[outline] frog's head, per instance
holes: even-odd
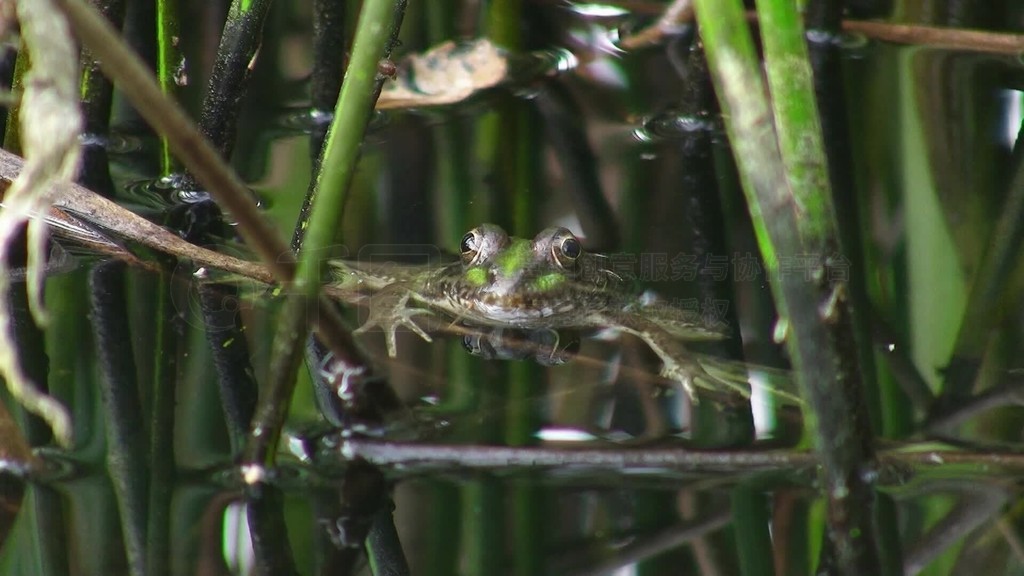
[[[464,236],[460,246],[463,265],[463,281],[481,291],[500,297],[514,295],[540,294],[560,291],[569,282],[584,279],[589,275],[588,265],[596,256],[584,252],[580,242],[568,229],[561,227],[547,228],[535,236],[533,240],[509,237],[503,229],[493,224],[484,224],[473,229]]]

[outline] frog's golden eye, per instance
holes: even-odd
[[[460,250],[463,262],[469,265],[476,265],[490,258],[505,247],[508,243],[508,237],[504,230],[494,224],[483,224],[466,233],[460,243]]]
[[[582,254],[582,248],[578,239],[567,230],[562,229],[553,240],[551,247],[552,254],[556,262],[562,267],[567,269],[573,266],[576,261]]]
[[[560,247],[562,254],[569,259],[574,260],[578,258],[582,250],[579,241],[574,237],[570,237],[563,240]]]

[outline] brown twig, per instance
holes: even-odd
[[[410,444],[353,439],[344,442],[339,451],[348,460],[359,458],[380,466],[413,466],[426,464],[458,467],[464,469],[535,469],[549,467],[577,466],[595,470],[619,471],[632,468],[660,468],[665,470],[699,472],[707,474],[731,474],[742,472],[809,469],[816,464],[816,457],[809,452],[779,451],[699,451],[675,448],[638,450],[634,449],[602,448],[575,449],[561,448],[474,446],[434,444]]]
[[[842,20],[842,31],[851,34],[861,34],[872,40],[934,48],[1016,56],[1024,52],[1024,35],[918,25],[914,24],[900,24],[876,21]],[[665,8],[655,24],[621,40],[618,45],[625,50],[633,50],[658,44],[682,25],[692,23],[694,15],[690,5],[692,0],[675,0],[671,5]],[[645,7],[637,7],[635,3],[630,3],[638,13],[650,11]],[[749,20],[756,21],[756,14],[752,11],[747,14]]]
[[[667,35],[675,31],[680,25],[693,22],[694,14],[691,0],[674,0],[665,10],[656,23],[636,33],[622,39],[618,46],[626,50],[631,50],[658,43]]]
[[[54,204],[58,209],[78,215],[92,224],[101,226],[113,231],[118,235],[162,252],[192,259],[199,264],[238,274],[266,283],[273,283],[274,279],[267,267],[228,256],[191,244],[165,229],[142,218],[113,202],[77,184],[58,185],[54,193]],[[0,149],[0,181],[11,182],[20,172],[24,162],[20,157]]]
[[[810,482],[814,479],[813,470],[819,463],[818,457],[812,452],[767,450],[698,450],[683,448],[652,448],[648,449],[595,447],[514,447],[431,444],[413,444],[360,439],[346,439],[338,445],[336,452],[345,462],[360,458],[380,466],[395,466],[415,472],[419,466],[440,467],[465,470],[501,470],[505,472],[573,467],[594,472],[622,473],[626,471],[646,469],[656,473],[675,474],[685,472],[706,475],[728,475],[767,472],[782,472],[804,477]],[[904,446],[878,451],[879,472],[883,482],[894,480],[904,482],[915,470],[924,471],[950,466],[963,475],[979,474],[990,478],[1003,474],[1003,479],[1024,477],[1024,454],[1013,452],[991,452],[935,449],[931,450],[909,451]]]
[[[862,34],[871,39],[901,44],[966,51],[1016,56],[1024,52],[1024,35],[999,33],[976,30],[957,29],[915,25],[899,24],[871,21],[844,20],[841,27],[844,32]]]

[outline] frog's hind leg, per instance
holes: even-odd
[[[400,326],[407,327],[429,343],[432,339],[412,318],[422,314],[432,314],[429,310],[409,306],[408,302],[412,294],[407,287],[395,284],[387,287],[370,297],[369,314],[367,320],[353,333],[363,333],[375,326],[380,326],[384,332],[388,355],[393,358],[397,355],[397,331]]]
[[[693,353],[686,349],[675,334],[667,330],[659,323],[643,317],[624,314],[608,323],[612,326],[641,338],[653,352],[657,354],[663,365],[660,375],[680,384],[694,403],[698,402],[696,391],[698,387],[705,388],[714,391],[730,390],[748,398],[750,393],[747,386],[738,382],[717,378],[706,371]]]

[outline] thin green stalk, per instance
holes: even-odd
[[[523,13],[522,0],[493,0],[488,4],[486,14],[488,36],[497,44],[511,51],[522,49],[522,34],[521,17]]]
[[[49,358],[49,376],[50,392],[59,397],[74,398],[75,402],[69,406],[74,424],[75,454],[88,461],[100,461],[103,456],[104,433],[99,409],[94,408],[99,405],[95,363],[96,358],[91,349],[91,327],[88,314],[87,270],[77,270],[73,273],[51,277],[47,281],[47,306],[51,314],[51,321],[46,330],[46,347]],[[81,342],[89,345],[82,346],[66,346],[67,341]]]
[[[377,63],[389,57],[400,26],[407,0],[370,0],[364,3],[359,19],[350,62],[343,83],[317,176],[317,187],[295,278],[295,291],[311,299],[316,294],[326,266],[323,254],[334,243],[337,224],[341,219],[349,187],[353,179],[363,136],[385,77],[377,72]]]
[[[29,486],[25,494],[20,515],[25,515],[27,521],[23,524],[30,530],[29,544],[11,547],[32,558],[30,569],[31,573],[41,576],[65,576],[72,573],[68,565],[67,552],[68,547],[67,516],[63,511],[61,494],[52,488],[41,484],[34,484]],[[75,570],[83,568],[76,565]],[[17,541],[17,537],[10,540]]]
[[[743,576],[770,576],[775,573],[772,562],[767,561],[772,557],[772,536],[769,530],[771,523],[770,512],[770,502],[766,495],[758,491],[753,483],[743,483],[732,489],[732,502],[733,528],[736,540],[736,550],[739,560],[740,571]]]
[[[802,21],[794,3],[774,0],[758,0],[756,4],[762,35],[777,141],[795,207],[802,223],[799,231],[806,241],[815,244],[834,238],[833,213],[825,152],[821,136],[821,127],[812,84],[812,72],[803,33]]]
[[[287,298],[278,313],[278,328],[274,333],[271,365],[268,377],[270,387],[265,394],[260,395],[244,456],[245,462],[272,464],[280,433],[288,412],[302,356],[302,346],[305,340],[308,317],[304,310],[309,302],[300,296]]]
[[[540,479],[530,474],[523,483],[507,487],[511,511],[509,522],[515,551],[512,574],[527,575],[542,573],[543,553],[539,545],[550,535],[545,522],[544,491],[539,488]],[[541,366],[531,363],[519,362],[508,367],[507,411],[504,434],[505,443],[512,446],[523,446],[536,444],[537,432],[543,424],[538,397],[543,394],[544,376]]]
[[[83,477],[76,482],[73,490],[63,490],[59,496],[63,501],[56,504],[64,508],[65,521],[58,530],[44,525],[39,527],[41,537],[57,532],[64,531],[70,544],[61,548],[62,553],[56,557],[72,560],[73,564],[69,571],[73,574],[109,574],[113,572],[127,573],[126,557],[124,548],[114,543],[120,538],[120,523],[115,496],[108,479],[104,476],[93,475]],[[81,550],[89,552],[69,557],[68,550]]]
[[[171,524],[171,513],[177,464],[174,443],[177,365],[178,357],[174,350],[176,343],[175,310],[171,295],[172,287],[170,276],[167,272],[161,272],[157,278],[158,282],[152,310],[155,340],[151,349],[154,361],[150,369],[150,430],[148,511],[146,541],[147,567],[149,576],[162,576],[170,573],[172,529]]]
[[[768,72],[778,90],[775,99],[791,98],[795,101],[775,104],[778,115],[772,118],[742,4],[739,0],[697,0],[695,7],[727,127],[763,258],[773,280],[772,291],[782,326],[786,329],[786,344],[803,397],[807,401],[806,424],[822,462],[823,491],[828,501],[828,536],[844,573],[880,573],[881,569],[872,518],[873,489],[864,479],[863,470],[874,465],[872,440],[861,394],[857,356],[842,279],[834,277],[836,263],[830,260],[837,246],[829,200],[820,198],[829,194],[816,116],[805,49],[791,48],[804,37],[793,5],[785,2],[757,2],[762,18],[775,23],[773,28],[762,19]],[[799,268],[782,268],[780,263],[813,254],[812,262],[802,261]],[[790,90],[806,92],[793,95]]]
[[[175,79],[177,68],[181,62],[182,55],[178,46],[180,37],[178,19],[178,0],[156,0],[156,26],[157,46],[156,73],[161,92],[169,97],[177,91],[177,84]],[[173,155],[173,146],[166,135],[160,134],[160,169],[162,175],[170,175],[175,169]]]
[[[535,226],[539,210],[536,181],[537,167],[540,163],[539,156],[543,145],[539,140],[538,119],[532,109],[523,106],[524,102],[518,102],[513,111],[516,128],[514,185],[510,188],[514,198],[513,207],[513,229],[516,234],[530,235],[536,231]]]
[[[678,494],[670,491],[649,489],[637,491],[635,498],[635,526],[639,533],[658,533],[679,520],[677,501]],[[645,556],[638,564],[636,572],[637,576],[657,576],[676,572],[681,573],[696,573],[700,571],[696,559],[690,551],[682,548],[663,550],[658,553]]]
[[[464,125],[457,118],[432,125],[432,138],[437,152],[435,158],[436,177],[433,192],[436,203],[444,208],[437,213],[437,237],[451,242],[456,241],[470,228],[468,208],[471,204],[471,188],[470,163],[466,161],[471,155]],[[444,574],[456,572],[459,562],[460,539],[451,535],[461,533],[460,489],[447,482],[435,480],[428,483],[430,508],[427,514],[427,555],[421,566],[425,573]],[[445,361],[448,377],[444,409],[457,413],[467,412],[479,405],[480,395],[476,383],[484,380],[480,365],[455,343],[448,343],[445,353]],[[454,29],[453,11],[458,3],[447,0],[434,0],[425,3],[428,43],[433,46],[453,36]]]
[[[428,39],[428,44],[433,46],[455,36],[456,20],[453,16],[460,9],[460,2],[452,0],[436,0],[425,3],[426,34]]]
[[[460,506],[459,489],[446,479],[433,478],[427,481],[424,492],[428,495],[424,500],[429,505],[424,515],[424,555],[420,557],[419,566],[424,574],[454,574],[458,572],[461,544],[461,539],[457,536],[462,532]]]
[[[464,557],[463,566],[467,574],[495,574],[502,573],[504,568],[505,526],[505,508],[504,491],[499,480],[489,475],[477,475],[462,488],[462,499],[461,540]]]
[[[327,260],[323,256],[328,253],[333,242],[355,171],[363,136],[385,77],[377,72],[378,62],[389,57],[399,29],[406,4],[405,0],[370,0],[365,3],[360,14],[350,62],[344,80],[317,174],[316,191],[313,195],[310,215],[291,292],[286,300],[275,337],[272,389],[267,398],[261,399],[246,457],[248,461],[265,463],[273,459],[273,453],[295,383],[296,372],[301,356],[301,334],[305,333],[311,305],[317,302],[321,279],[325,277]],[[349,362],[349,374],[362,375],[367,371],[365,361]]]
[[[529,237],[537,231],[537,193],[536,177],[541,147],[538,137],[541,133],[535,110],[524,101],[506,100],[497,109],[498,117],[487,132],[488,147],[498,153],[492,159],[500,179],[499,189],[504,196],[497,201],[513,234]],[[507,489],[503,486],[495,486],[495,497],[503,491],[509,502],[511,515],[508,521],[514,548],[512,574],[537,574],[540,570],[539,560],[544,556],[538,545],[544,540],[545,530],[542,511],[543,493],[528,481],[525,485]],[[538,366],[519,363],[507,367],[506,412],[503,435],[506,444],[518,446],[535,443],[540,421],[537,404],[534,400],[542,391],[544,379]],[[522,0],[495,0],[487,6],[487,34],[495,43],[511,51],[522,50],[524,43],[523,25],[524,8]],[[477,551],[480,557],[494,557],[492,549]],[[491,542],[481,539],[473,543],[478,546],[492,546]]]

